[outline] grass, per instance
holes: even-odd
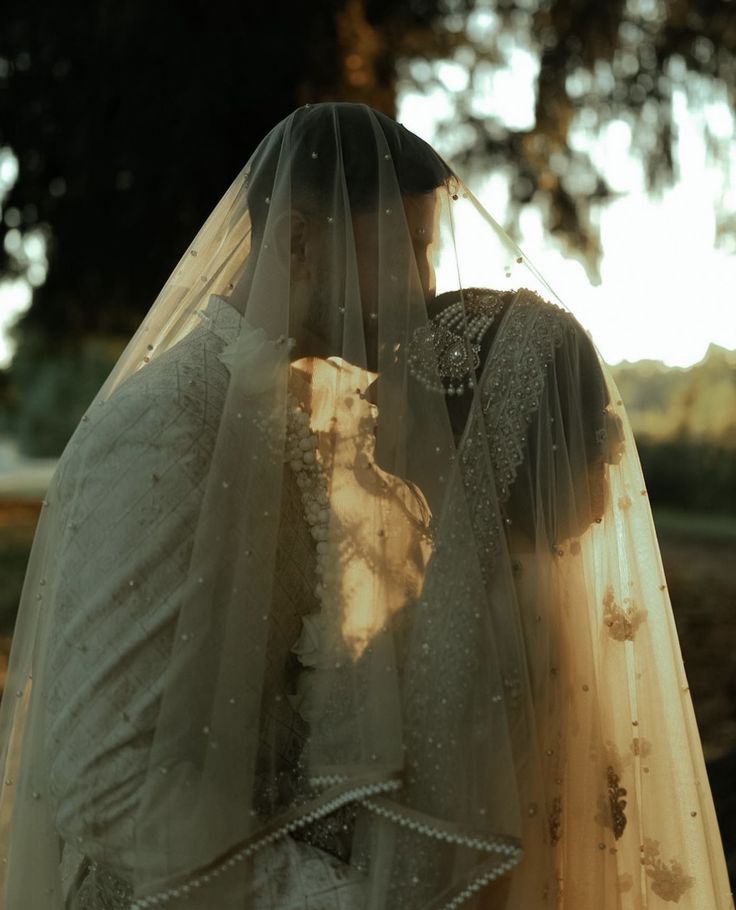
[[[731,543],[736,542],[736,516],[713,514],[701,514],[662,508],[658,508],[654,515],[657,532],[660,538],[688,537],[701,543],[705,543],[709,541]]]

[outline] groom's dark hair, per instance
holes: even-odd
[[[336,102],[304,106],[282,121],[264,138],[254,154],[248,178],[247,199],[255,241],[262,237],[271,198],[280,193],[290,193],[290,206],[315,215],[325,212],[325,202],[347,195],[351,213],[369,211],[376,206],[382,178],[381,160],[390,157],[399,192],[406,196],[429,193],[448,182],[454,175],[450,168],[428,143],[386,115],[363,104]],[[274,185],[280,163],[290,165],[283,172],[291,182],[288,186],[279,178],[279,186]],[[345,174],[345,188],[336,185],[337,174]]]

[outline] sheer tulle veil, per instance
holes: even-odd
[[[30,557],[0,714],[0,906],[6,910],[323,907],[374,910],[542,910],[636,910],[676,903],[684,910],[733,908],[703,756],[634,439],[615,386],[591,339],[505,233],[431,147],[393,120],[361,104],[325,103],[298,108],[264,138],[181,258],[72,436],[49,486]],[[318,902],[307,893],[317,869],[333,883]]]

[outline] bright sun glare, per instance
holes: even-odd
[[[708,160],[702,122],[726,140],[736,136],[733,116],[725,100],[716,100],[695,111],[689,108],[683,91],[673,99],[678,136],[677,159],[679,180],[657,199],[646,194],[641,164],[630,152],[630,127],[617,120],[596,140],[580,125],[570,139],[576,148],[587,151],[620,196],[604,208],[599,219],[603,252],[600,285],[592,287],[580,262],[566,257],[543,230],[541,209],[530,204],[521,216],[521,248],[559,296],[591,334],[603,356],[611,365],[625,360],[658,359],[670,366],[688,366],[702,359],[711,343],[727,348],[736,348],[736,315],[732,288],[736,285],[736,255],[715,248],[715,205],[722,199],[736,208],[736,187],[726,186],[722,170]],[[482,77],[483,92],[476,111],[517,128],[531,128],[534,115],[534,83],[538,72],[532,57],[520,48],[510,50],[506,69]],[[468,85],[456,63],[437,68],[443,87],[422,96],[406,88],[399,94],[399,119],[404,125],[434,144],[452,161],[453,143],[464,138],[450,136],[443,144],[435,139],[437,121],[449,114],[448,93]],[[458,171],[493,217],[503,225],[509,189],[504,175],[468,175]],[[736,174],[736,142],[731,143],[731,171]]]

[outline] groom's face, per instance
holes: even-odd
[[[385,259],[397,246],[404,247],[406,243],[406,235],[399,212],[397,216],[395,235],[392,229],[394,222],[389,214],[381,214],[380,219],[373,213],[355,213],[352,218],[358,272],[363,308],[367,315],[375,311],[378,304],[378,282],[389,277],[382,270],[381,258]],[[436,193],[402,197],[404,217],[420,283],[426,300],[432,298],[435,292],[435,274],[431,259],[431,250],[437,228],[437,217],[438,207]]]
[[[381,288],[391,290],[393,277],[385,263],[390,255],[406,247],[407,234],[419,284],[426,302],[434,297],[436,288],[434,267],[432,261],[432,250],[437,230],[438,203],[436,193],[402,197],[404,220],[398,212],[396,236],[391,236],[391,216],[382,215],[379,220],[375,214],[355,214],[352,218],[358,276],[369,370],[376,371],[378,358],[377,315],[380,302]],[[397,288],[406,288],[406,284],[396,281]],[[410,285],[416,285],[413,277]]]
[[[403,213],[352,213],[351,220],[354,255],[344,261],[342,268],[354,271],[359,291],[368,370],[375,372],[378,368],[378,306],[391,305],[394,294],[411,294],[415,299],[420,293],[426,302],[435,296],[435,275],[432,256],[438,221],[438,193],[433,193],[402,197]],[[331,299],[338,303],[352,283],[345,274],[336,275],[333,230],[324,221],[310,221],[295,211],[291,218],[291,269],[292,285],[303,290],[308,299],[308,319],[313,337],[311,353],[326,357],[340,352],[342,338],[332,337],[333,315],[325,302]],[[409,301],[396,299],[397,309],[405,308]],[[384,321],[384,334],[391,332]],[[343,299],[342,306],[350,302]]]

